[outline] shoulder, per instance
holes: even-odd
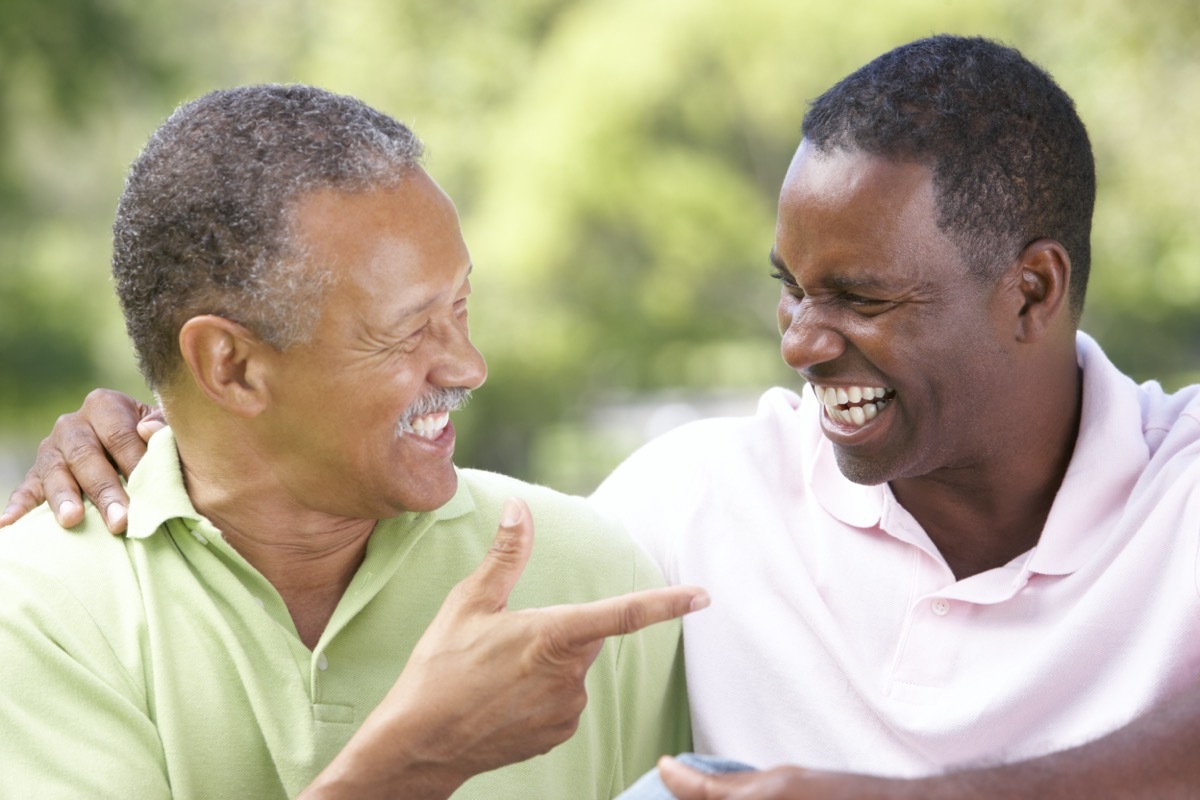
[[[1200,443],[1200,385],[1185,386],[1169,394],[1154,380],[1139,385],[1138,390],[1142,411],[1142,427],[1148,443],[1155,451],[1160,449],[1167,444],[1172,451]]]
[[[544,529],[548,534],[557,536],[566,528],[577,536],[620,536],[620,525],[614,518],[599,511],[587,503],[584,498],[563,493],[545,486],[526,482],[506,475],[475,469],[461,469],[459,473],[480,516],[498,523],[505,501],[511,497],[519,497],[527,503],[534,517],[539,535]]]
[[[139,693],[136,662],[140,659],[137,632],[144,625],[144,608],[137,579],[124,538],[110,535],[98,511],[88,502],[83,522],[68,531],[60,528],[45,504],[0,533],[0,640],[0,651],[17,644],[30,661],[26,666],[36,674],[48,667],[47,653],[58,659],[64,656],[85,671],[103,675],[134,697]],[[9,658],[7,667],[18,671],[18,663]]]
[[[45,504],[0,533],[0,616],[18,620],[24,625],[65,625],[80,631],[88,628],[100,636],[123,629],[141,619],[143,610],[137,578],[124,537],[115,537],[108,532],[97,509],[87,502],[83,522],[71,529],[61,528]]]
[[[478,523],[492,533],[497,529],[505,501],[511,497],[519,497],[528,504],[534,521],[534,554],[527,574],[544,575],[561,585],[574,584],[580,597],[606,596],[660,583],[657,572],[614,515],[596,508],[584,498],[565,494],[545,486],[529,483],[507,476],[480,470],[464,469],[458,472],[473,500]]]
[[[819,431],[811,423],[817,415],[806,413],[809,399],[784,388],[773,388],[764,393],[759,400],[756,412],[752,415],[703,419],[676,428],[652,440],[628,457],[599,487],[591,499],[601,507],[613,509],[624,517],[627,508],[702,498],[710,488],[720,489],[783,472],[795,477],[797,454],[807,452],[819,439]]]
[[[1077,335],[1077,351],[1084,374],[1085,413],[1089,404],[1094,404],[1101,410],[1097,413],[1106,415],[1102,430],[1094,431],[1092,435],[1109,436],[1115,430],[1136,426],[1152,460],[1171,458],[1183,451],[1189,451],[1200,442],[1200,385],[1185,386],[1173,392],[1165,391],[1157,381],[1147,381],[1139,385],[1113,365],[1096,341],[1080,331]]]
[[[686,468],[702,469],[721,462],[733,454],[750,453],[777,441],[778,435],[793,436],[801,433],[802,421],[799,410],[805,401],[801,396],[788,389],[777,387],[765,392],[759,399],[755,413],[739,416],[706,418],[685,424],[666,432],[642,446],[623,464],[621,468],[665,464]]]
[[[62,529],[45,503],[0,533],[0,572],[13,579],[23,576],[36,576],[45,581],[55,581],[82,589],[89,587],[99,591],[119,580],[122,572],[128,572],[129,564],[123,537],[115,537],[108,532],[99,511],[87,501],[83,522],[71,529]]]

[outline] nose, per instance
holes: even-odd
[[[810,297],[797,298],[788,296],[779,301],[778,319],[781,336],[781,354],[785,362],[795,370],[803,372],[816,365],[834,360],[845,352],[846,343],[841,333],[832,326]]]
[[[483,384],[487,376],[487,368],[485,360],[481,353],[472,343],[464,320],[447,326],[448,330],[440,337],[443,347],[430,371],[429,381],[436,385],[447,387],[460,387],[475,389]]]

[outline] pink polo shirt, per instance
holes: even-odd
[[[1084,377],[1082,421],[1075,453],[1036,548],[1000,567],[957,582],[924,531],[885,486],[860,486],[843,478],[818,424],[819,406],[810,392],[767,391],[754,417],[700,421],[669,432],[632,455],[594,494],[594,501],[621,516],[673,583],[695,583],[709,588],[712,608],[684,619],[687,674],[697,749],[769,767],[780,763],[914,777],[944,769],[1019,760],[1078,745],[1117,728],[1200,678],[1200,385],[1167,395],[1153,382],[1138,387],[1111,364],[1094,341],[1080,333],[1077,350]]]

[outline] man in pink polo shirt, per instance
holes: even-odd
[[[814,101],[781,192],[772,261],[781,286],[778,311],[783,357],[809,384],[801,394],[774,388],[762,397],[755,417],[701,421],[664,435],[627,459],[592,498],[620,515],[672,581],[702,584],[712,593],[712,613],[683,623],[695,747],[768,770],[717,778],[667,760],[658,772],[679,798],[978,797],[1200,797],[1200,572],[1200,386],[1167,396],[1155,382],[1138,387],[1111,364],[1095,341],[1077,330],[1087,284],[1094,173],[1088,136],[1069,98],[1047,74],[1011,49],[978,38],[936,37],[897,48],[855,72]]]
[[[1077,330],[1087,283],[1095,170],[1087,135],[1070,99],[1047,74],[1013,50],[982,39],[937,36],[897,48],[855,72],[814,102],[781,193],[772,261],[782,288],[778,310],[784,358],[809,385],[800,393],[772,388],[751,418],[702,421],[667,434],[636,453],[603,484],[592,500],[620,515],[674,583],[703,584],[714,599],[710,611],[684,620],[696,750],[745,762],[764,771],[712,777],[667,758],[658,771],[679,798],[946,797],[1200,796],[1200,386],[1167,395],[1154,383],[1138,386],[1112,366],[1096,343]],[[61,450],[74,436],[99,448],[89,426],[127,434],[147,410],[109,393],[60,425],[14,499],[13,514],[40,498],[77,498]],[[104,507],[120,498],[96,448],[70,465]]]

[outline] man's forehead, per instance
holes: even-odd
[[[788,169],[781,195],[785,195],[791,189],[806,187],[811,191],[819,191],[833,195],[844,195],[851,192],[869,190],[879,186],[888,187],[898,184],[913,186],[927,184],[932,188],[933,172],[929,165],[919,160],[886,156],[851,147],[836,146],[820,149],[803,139]]]

